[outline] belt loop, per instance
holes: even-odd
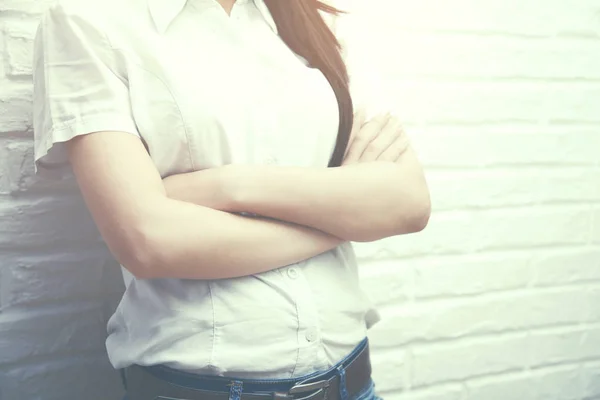
[[[241,398],[242,393],[243,389],[243,382],[241,381],[232,381],[230,385],[230,387],[229,400],[240,400]]]
[[[339,366],[337,369],[340,378],[339,387],[339,392],[340,400],[348,400],[349,397],[346,384],[346,375],[345,370],[343,366]]]

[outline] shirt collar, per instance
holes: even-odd
[[[149,9],[153,20],[160,33],[165,33],[172,22],[182,11],[188,0],[148,0]],[[268,24],[275,33],[278,32],[275,22],[264,1],[265,0],[253,0],[257,8],[263,16]]]

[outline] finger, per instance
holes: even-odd
[[[398,149],[398,151],[396,155],[396,159],[393,161],[395,162],[399,161],[405,154],[410,149],[411,145],[410,141],[406,135],[403,135],[403,139],[404,139],[401,143]]]
[[[348,153],[348,149],[349,149],[356,135],[360,130],[365,123],[366,119],[366,113],[363,107],[354,112],[353,123],[348,143],[346,147],[344,158],[345,159]]]
[[[368,162],[377,160],[389,147],[393,145],[395,141],[400,135],[402,133],[400,121],[395,117],[391,117],[378,135],[370,142],[360,158],[358,162]]]
[[[401,134],[387,150],[380,156],[379,160],[386,161],[397,162],[407,150],[410,146],[410,141],[408,137],[405,132],[401,129]]]
[[[347,159],[343,162],[346,164],[357,162],[360,158],[368,145],[377,135],[385,125],[390,117],[389,114],[381,114],[365,123],[357,134],[348,150]]]

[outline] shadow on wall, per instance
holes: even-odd
[[[0,184],[0,213],[3,217],[0,226],[0,400],[63,399],[110,400],[120,398],[122,390],[118,375],[109,364],[105,351],[106,323],[116,307],[124,289],[120,269],[103,242],[89,214],[74,182],[48,184],[33,177],[30,124],[23,120],[23,124],[2,137]]]

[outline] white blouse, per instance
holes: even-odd
[[[237,0],[229,17],[216,0],[68,0],[52,6],[43,18],[35,41],[34,95],[35,169],[39,175],[56,179],[72,178],[63,143],[74,137],[96,131],[121,131],[141,138],[162,177],[232,163],[327,167],[338,133],[338,105],[332,89],[320,71],[311,68],[285,45],[263,0]],[[144,365],[160,364],[193,372],[254,378],[283,378],[303,375],[333,365],[365,337],[367,328],[378,320],[378,315],[359,287],[357,267],[351,244],[346,244],[316,257],[261,274],[228,280],[136,279],[123,268],[127,290],[108,324],[107,352],[114,367],[121,368],[134,363]]]

